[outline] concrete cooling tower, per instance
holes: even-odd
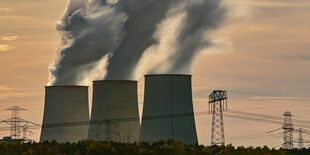
[[[92,111],[91,115],[91,119],[88,138],[99,141],[105,141],[128,142],[138,142],[139,128],[140,127],[139,120],[138,106],[137,91],[137,81],[117,80],[104,80],[102,81],[94,81],[93,98]]]
[[[180,140],[187,144],[193,144],[198,143],[195,124],[192,99],[191,75],[169,74],[171,75],[145,75],[145,89],[143,111],[142,121],[139,138],[139,142],[155,142],[161,140],[165,140],[169,139]]]
[[[89,114],[88,95],[88,86],[47,86],[45,93],[45,102],[43,122],[41,133],[40,142],[56,140],[58,142],[76,142],[83,139],[87,139],[88,129]]]

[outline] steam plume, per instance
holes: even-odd
[[[157,25],[166,17],[168,10],[178,1],[174,0],[124,0],[119,2],[121,6],[129,17],[124,27],[124,31],[126,32],[126,36],[124,37],[120,46],[116,50],[113,54],[109,61],[107,74],[106,79],[131,79],[134,77],[133,73],[144,51],[152,45],[157,43],[153,36],[157,28]]]
[[[70,1],[68,9],[61,21],[57,26],[57,30],[63,32],[62,41],[62,46],[57,60],[50,70],[51,74],[50,81],[52,85],[71,85],[80,84],[81,81],[88,76],[91,71],[105,55],[109,54],[117,47],[120,42],[122,34],[121,32],[123,23],[125,22],[127,17],[124,13],[119,12],[110,4],[105,1],[92,0],[87,3],[83,1],[79,0],[77,1]]]
[[[195,56],[202,48],[206,48],[212,45],[210,38],[204,38],[207,34],[209,32],[219,27],[224,20],[227,10],[221,5],[221,0],[201,0],[200,2],[196,0],[196,3],[188,2],[185,9],[187,15],[184,21],[184,24],[180,33],[177,39],[177,46],[175,47],[176,51],[171,57],[162,64],[155,68],[154,68],[152,72],[171,73],[190,73],[191,65],[193,60]]]
[[[54,85],[75,84],[80,84],[82,80],[86,78],[104,56],[108,55],[107,74],[106,79],[135,79],[135,71],[145,52],[153,46],[161,44],[161,39],[164,36],[154,36],[161,29],[160,25],[167,19],[185,13],[185,17],[182,20],[182,24],[173,26],[174,29],[179,30],[176,39],[176,45],[168,58],[160,65],[145,72],[162,73],[189,73],[192,61],[197,53],[203,48],[205,48],[212,45],[206,36],[209,32],[219,27],[225,16],[226,12],[226,8],[221,5],[222,0],[87,0],[74,0],[69,3],[68,9],[57,28],[58,30],[63,32],[63,43],[57,60],[51,68],[51,78],[50,83]]]

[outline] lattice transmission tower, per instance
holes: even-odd
[[[26,109],[16,106],[12,106],[14,107],[11,107],[4,110],[8,110],[12,111],[11,116],[12,117],[8,119],[1,122],[3,122],[8,123],[10,126],[10,135],[12,139],[20,139],[21,129],[21,123],[24,122],[23,119],[20,118],[20,114],[19,111],[25,111]]]
[[[106,141],[112,141],[114,139],[115,142],[115,138],[112,138],[112,135],[119,136],[119,135],[120,134],[115,132],[111,129],[114,128],[118,127],[118,124],[116,122],[109,120],[107,120],[106,126],[107,124],[106,130],[106,134],[105,132],[106,136]]]
[[[29,130],[30,125],[33,125],[39,127],[40,125],[30,121],[24,119],[20,117],[20,111],[25,111],[26,109],[16,106],[13,106],[4,110],[8,110],[12,111],[11,116],[9,119],[4,120],[0,121],[0,123],[5,123],[10,125],[10,139],[14,141],[34,141],[28,138],[27,139],[27,134],[33,134],[33,132]]]
[[[212,115],[212,121],[211,140],[211,145],[225,145],[224,129],[223,120],[223,111],[227,110],[227,95],[226,91],[220,90],[215,90],[210,94],[209,99],[209,114],[211,111]],[[226,109],[225,107],[226,104]]]
[[[104,131],[98,133],[98,136],[103,137],[101,138],[105,140],[106,141],[117,141],[117,138],[120,138],[120,134],[119,133],[114,131],[115,129],[119,127],[118,123],[115,122],[114,119],[108,120],[106,120],[102,125],[106,126]]]
[[[302,129],[301,128],[299,129],[298,130],[299,135],[298,140],[298,148],[302,149],[303,147],[304,149],[304,142],[302,134]]]
[[[288,111],[283,114],[284,116],[284,120],[282,128],[283,130],[283,148],[286,149],[292,149],[293,147],[293,134],[294,130],[292,122],[292,116],[291,112]]]
[[[298,129],[294,129],[295,132],[298,132],[299,136],[296,142],[298,143],[298,148],[300,149],[305,148],[304,144],[306,143],[310,143],[310,141],[308,140],[303,139],[303,134],[307,134],[310,135],[310,131],[305,129],[299,128]]]
[[[27,124],[24,125],[20,128],[22,128],[22,132],[21,132],[23,136],[24,137],[22,137],[24,141],[33,141],[33,140],[28,138],[27,136],[29,133],[29,135],[34,133],[27,128],[31,127]]]

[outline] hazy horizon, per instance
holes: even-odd
[[[229,14],[235,18],[231,18],[212,34],[215,39],[215,45],[197,55],[192,67],[193,102],[195,112],[207,111],[207,103],[209,94],[215,89],[225,89],[228,93],[228,112],[224,112],[224,124],[226,143],[231,143],[236,146],[243,145],[279,147],[282,143],[282,135],[264,136],[239,140],[233,137],[243,136],[262,133],[279,128],[282,124],[275,124],[262,121],[251,121],[229,117],[229,112],[240,111],[263,114],[282,117],[284,111],[291,111],[293,119],[310,120],[309,106],[310,98],[310,19],[310,0],[284,0],[280,1],[274,0],[239,0],[230,6],[236,8]],[[26,1],[18,0],[0,1],[0,71],[1,75],[0,82],[0,121],[9,118],[11,113],[3,109],[16,105],[28,110],[20,113],[22,118],[41,124],[42,120],[44,103],[44,88],[49,80],[49,68],[57,56],[57,50],[60,46],[61,35],[55,29],[55,24],[63,13],[67,2],[62,0],[48,0],[44,1],[30,0]],[[199,144],[210,145],[211,121],[211,115],[199,115],[195,116]],[[141,113],[143,100],[144,74],[139,74],[138,78],[139,108]],[[40,130],[32,130],[35,134],[28,136],[32,139],[39,140]],[[1,131],[0,136],[8,136],[10,131]],[[92,93],[92,83],[89,82],[89,93]],[[304,135],[304,139],[310,139],[310,135]],[[294,134],[296,140],[299,134]],[[8,127],[1,123],[1,127]]]

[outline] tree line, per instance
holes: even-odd
[[[151,143],[129,143],[107,142],[98,142],[90,140],[84,140],[74,143],[58,143],[54,141],[50,142],[46,142],[38,143],[34,142],[24,143],[22,142],[18,143],[14,143],[0,142],[0,154],[3,155],[215,155],[213,154],[222,155],[246,155],[250,154],[259,155],[265,154],[280,155],[303,155],[310,154],[310,148],[300,149],[294,149],[288,150],[282,149],[268,148],[267,146],[261,147],[235,147],[231,145],[223,146],[207,146],[195,144],[193,145],[187,145],[180,141],[175,141],[171,140],[165,141],[161,141],[150,144]]]

